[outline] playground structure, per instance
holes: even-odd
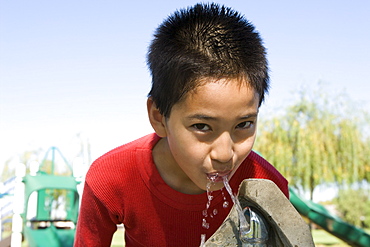
[[[30,207],[26,207],[22,218],[24,222],[23,227],[24,235],[31,247],[35,246],[73,246],[73,242],[75,231],[75,226],[77,222],[78,208],[78,202],[79,198],[76,187],[76,180],[72,177],[66,177],[43,174],[37,174],[36,176],[26,175],[23,181],[26,186],[25,195],[25,204],[30,203],[32,194],[36,195],[37,206],[36,215],[31,218],[27,217]],[[59,209],[61,205],[55,205],[59,203],[62,204],[63,209]],[[60,213],[56,212],[54,214],[53,210],[60,210]]]
[[[51,147],[47,152],[43,161],[39,167],[34,164],[30,166],[30,173],[26,175],[26,170],[25,166],[18,167],[14,181],[14,187],[12,225],[12,233],[10,237],[0,241],[0,246],[6,246],[21,247],[24,239],[30,247],[45,246],[56,247],[73,246],[73,242],[75,233],[75,227],[77,222],[79,202],[79,194],[77,188],[80,181],[73,176],[71,167],[57,148]],[[62,157],[67,168],[67,172],[63,174],[56,174],[55,169],[55,155],[58,154]],[[45,170],[45,162],[49,162],[47,172]],[[52,156],[51,160],[47,160],[48,154]]]
[[[29,246],[33,247],[40,246],[73,246],[75,231],[77,220],[79,204],[79,195],[77,187],[81,182],[81,180],[73,176],[72,168],[57,148],[51,147],[47,152],[40,168],[45,167],[45,162],[51,162],[49,171],[42,170],[35,166],[31,167],[29,174],[26,174],[25,167],[21,171],[17,171],[17,176],[8,180],[4,183],[6,188],[1,194],[0,199],[7,198],[8,202],[1,204],[0,214],[0,227],[3,223],[12,222],[12,235],[4,239],[0,239],[0,247],[20,247],[23,241],[27,242]],[[295,208],[303,217],[308,219],[333,235],[353,246],[357,246],[361,247],[370,246],[370,235],[362,230],[347,223],[329,212],[323,206],[304,199],[300,197],[295,193],[294,189],[290,188],[290,201]],[[63,159],[66,166],[70,172],[63,175],[59,174],[55,174],[55,154],[59,154]],[[47,160],[48,155],[52,156],[51,160]]]

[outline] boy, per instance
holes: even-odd
[[[246,178],[263,178],[273,180],[288,198],[287,182],[274,167],[251,150],[255,139],[258,110],[268,89],[268,71],[264,48],[260,37],[252,25],[236,12],[228,8],[214,4],[198,4],[193,7],[174,12],[157,30],[148,52],[148,63],[152,76],[152,87],[147,102],[149,120],[156,133],[117,148],[99,158],[91,167],[87,175],[77,229],[75,246],[109,246],[117,224],[124,223],[126,246],[199,246],[202,234],[207,240],[224,221],[232,206],[232,200],[224,188],[223,178],[227,178],[234,193],[237,192],[239,184]]]

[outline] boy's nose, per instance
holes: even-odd
[[[211,159],[217,161],[221,163],[226,163],[232,160],[234,154],[233,145],[233,141],[229,133],[225,132],[224,131],[213,143],[213,144],[210,156],[211,156]]]

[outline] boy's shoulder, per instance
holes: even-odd
[[[111,165],[118,163],[123,160],[129,161],[130,156],[134,156],[135,154],[135,150],[146,150],[150,151],[154,146],[157,141],[158,143],[159,137],[154,133],[153,133],[130,142],[115,148],[108,152],[104,154],[94,161],[91,167],[97,166],[108,163]]]
[[[86,176],[86,181],[99,180],[115,180],[115,178],[124,176],[126,174],[131,172],[137,168],[136,164],[137,164],[138,155],[151,155],[151,151],[155,144],[160,139],[157,135],[153,133],[145,136],[123,145],[116,148],[104,154],[94,161],[90,167],[88,172]]]
[[[253,163],[256,169],[257,169],[256,172],[266,173],[276,176],[284,178],[278,170],[268,161],[259,154],[256,152],[252,150],[250,154],[248,155],[247,159],[248,161]]]
[[[133,150],[140,149],[151,149],[159,139],[161,137],[159,137],[154,133],[150,134],[149,134],[137,139],[122,145],[111,150],[99,157],[94,163],[99,162],[105,159],[109,159],[111,157],[119,156],[125,154],[125,152],[129,152]]]
[[[106,153],[93,162],[88,171],[85,180],[95,196],[108,205],[110,201],[117,203],[122,199],[123,194],[142,180],[139,169],[140,163],[144,156],[147,157],[151,157],[151,149],[160,138],[155,134],[150,134],[148,135],[118,147]],[[120,196],[116,196],[118,193]]]

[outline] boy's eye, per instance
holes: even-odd
[[[246,122],[243,122],[237,125],[236,127],[238,128],[245,129],[250,128],[253,123],[254,122],[248,121],[244,121]]]
[[[200,123],[198,124],[194,124],[193,127],[198,130],[202,131],[206,131],[210,130],[210,129],[209,125]]]

